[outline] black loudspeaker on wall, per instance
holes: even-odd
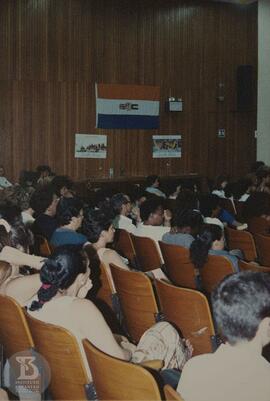
[[[252,65],[239,65],[237,68],[237,111],[248,111],[252,110],[253,104],[253,93],[254,89],[253,80],[253,76],[254,74]]]

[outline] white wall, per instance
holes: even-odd
[[[257,142],[257,160],[262,160],[270,166],[270,0],[259,0],[258,11],[258,103],[257,126],[258,135]]]

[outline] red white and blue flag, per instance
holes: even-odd
[[[155,86],[131,85],[105,84],[96,84],[96,128],[117,129],[155,129],[159,128],[159,110],[160,88]]]

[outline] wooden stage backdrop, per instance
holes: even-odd
[[[254,67],[255,79],[257,72],[257,4],[244,6],[206,1],[151,0],[0,0],[0,163],[5,165],[8,178],[17,179],[20,169],[33,169],[39,164],[48,164],[58,173],[65,173],[76,179],[109,177],[109,168],[114,168],[114,176],[144,176],[154,172],[161,175],[175,175],[193,173],[212,176],[224,171],[235,176],[244,174],[255,157],[256,101],[256,81],[254,85],[253,107],[247,112],[238,112],[236,106],[236,70],[238,65],[249,64]],[[99,130],[95,128],[95,82],[150,85],[159,85],[161,89],[161,128],[155,131],[123,130]],[[106,160],[74,159],[74,133],[99,133],[108,135],[108,156]],[[183,134],[183,154],[181,159],[152,159],[152,134]],[[165,112],[164,102],[169,96],[180,97],[184,100],[184,111],[180,113]],[[217,101],[219,83],[225,84],[221,90],[225,101]],[[226,130],[226,138],[217,138],[217,131],[220,127]]]

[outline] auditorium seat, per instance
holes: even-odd
[[[224,256],[208,255],[208,259],[206,263],[201,270],[200,273],[202,281],[202,286],[208,295],[210,295],[212,291],[224,277],[235,272],[232,264],[229,259]]]
[[[243,253],[244,257],[246,261],[255,261],[257,258],[257,253],[255,243],[253,237],[251,233],[247,231],[241,231],[227,227],[226,226],[225,230],[228,246],[230,250],[236,249],[240,249]]]
[[[156,243],[153,239],[146,237],[142,237],[136,236],[131,234],[131,238],[133,243],[136,254],[137,267],[142,271],[145,272],[161,268],[163,264],[158,247]]]

